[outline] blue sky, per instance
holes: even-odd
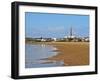
[[[30,37],[35,38],[42,37],[46,37],[50,38],[48,37],[57,38],[63,38],[64,36],[68,36],[69,34],[69,33],[71,26],[73,30],[73,35],[77,36],[86,37],[84,36],[89,36],[89,16],[87,15],[81,15],[65,14],[59,14],[43,13],[39,13],[29,12],[25,12],[25,37]]]

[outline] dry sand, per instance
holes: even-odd
[[[52,43],[48,43],[51,45],[55,46],[58,50],[59,54],[48,59],[53,60],[59,60],[60,62],[60,60],[64,62],[64,65],[70,66],[83,65],[89,65],[89,42],[56,42]]]

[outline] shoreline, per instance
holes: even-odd
[[[83,65],[89,65],[89,43],[84,42],[83,44],[83,42],[79,43],[75,43],[71,42],[73,43],[68,43],[64,44],[60,45],[62,44],[54,45],[54,48],[55,46],[58,50],[58,52],[61,52],[57,54],[57,55],[50,58],[48,59],[53,60],[58,60],[59,62],[59,60],[64,62],[65,67],[66,66],[70,66]]]
[[[49,58],[46,59],[50,60],[63,61],[64,62],[64,66],[70,66],[85,65],[89,65],[89,42],[38,42],[40,43],[36,42],[38,43],[29,43],[32,44],[40,44],[51,45],[57,48],[57,50],[59,53],[55,56],[53,56]]]

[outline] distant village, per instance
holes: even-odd
[[[38,38],[26,38],[26,43],[27,41],[30,42],[28,41],[33,42],[89,42],[89,37],[78,37],[73,35],[73,31],[71,27],[70,30],[70,31],[68,36],[65,36],[61,38],[46,38],[42,37]]]

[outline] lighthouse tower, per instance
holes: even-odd
[[[76,37],[73,35],[73,28],[71,26],[69,30],[69,35],[68,35],[63,38],[71,38],[72,39]]]
[[[73,35],[73,31],[72,26],[70,29],[68,38],[72,38],[72,39],[76,37]]]
[[[71,26],[70,31],[70,35],[68,36],[72,37],[73,35],[73,31]]]

